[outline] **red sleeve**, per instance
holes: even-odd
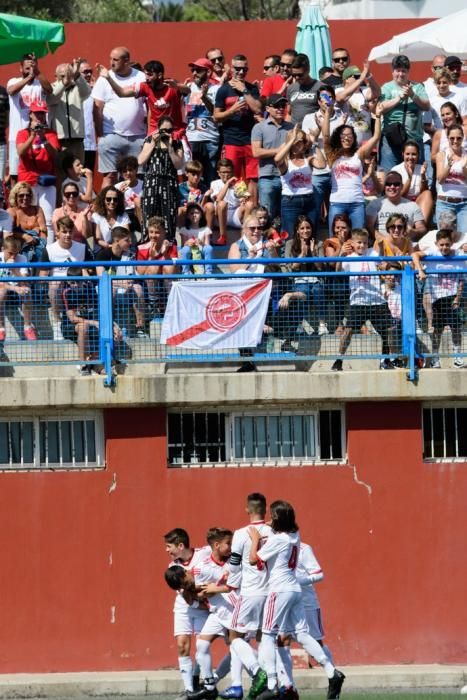
[[[176,243],[173,243],[172,246],[169,251],[170,257],[173,259],[178,258],[178,251]]]
[[[141,82],[140,84],[136,86],[135,90],[136,96],[137,98],[142,97],[149,97],[149,87],[147,83],[145,82]]]
[[[46,133],[46,138],[47,140],[55,149],[60,150],[61,148],[59,140],[56,132],[52,130],[47,130]]]
[[[16,136],[16,144],[18,144],[26,142],[29,137],[29,133],[27,129],[23,129],[19,131],[18,132]]]
[[[136,260],[140,260],[144,261],[149,259],[149,249],[138,246],[136,254]]]
[[[261,97],[269,97],[274,92],[273,87],[272,80],[268,77],[264,79],[263,85],[261,91]]]

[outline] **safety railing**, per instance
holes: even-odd
[[[408,258],[358,257],[359,271],[334,271],[332,267],[351,258],[310,258],[299,262],[317,265],[322,269],[302,272],[284,270],[298,259],[255,259],[253,267],[231,274],[231,266],[246,260],[200,260],[184,274],[165,274],[163,269],[173,261],[60,263],[60,277],[44,276],[58,268],[56,263],[17,264],[0,264],[0,365],[7,367],[48,364],[77,364],[81,373],[102,372],[106,386],[113,384],[119,368],[131,363],[163,362],[172,365],[223,364],[246,372],[266,363],[273,368],[293,365],[300,370],[325,361],[324,369],[342,369],[342,361],[378,360],[382,369],[406,368],[408,379],[414,380],[420,366],[439,366],[442,358],[454,358],[456,368],[462,366],[466,352],[463,280],[467,269],[467,256],[458,257],[441,273],[430,270],[430,261],[439,262],[439,258],[427,258],[427,280],[421,283]],[[401,269],[374,270],[374,264],[401,262]],[[203,265],[214,265],[215,274],[203,275]],[[96,266],[112,273],[97,274]],[[22,275],[13,273],[19,267]]]

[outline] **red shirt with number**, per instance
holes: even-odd
[[[55,156],[47,150],[41,136],[37,135],[28,150],[19,158],[18,177],[18,181],[26,182],[33,186],[36,185],[39,175],[55,175]],[[56,132],[46,128],[43,132],[43,138],[49,143],[58,151],[60,150],[60,144]],[[26,142],[30,136],[29,128],[18,131],[16,138],[16,145],[21,144]]]

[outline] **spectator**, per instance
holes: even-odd
[[[280,94],[285,81],[281,73],[281,57],[276,54],[266,56],[263,62],[263,69],[264,79],[261,88],[261,97],[266,98],[274,94],[278,93]]]
[[[5,178],[7,161],[7,146],[6,135],[9,122],[9,103],[8,94],[4,86],[0,85],[0,189],[2,188],[2,184]]]
[[[8,213],[12,221],[12,229],[14,236],[20,243],[20,251],[26,258],[30,262],[36,262],[40,259],[47,240],[47,228],[44,213],[41,207],[33,203],[34,195],[32,188],[27,182],[18,182],[11,190],[9,198],[10,207]]]
[[[0,240],[5,233],[11,233],[13,229],[13,220],[10,214],[4,209],[5,203],[5,195],[4,188],[0,186]]]
[[[417,241],[427,230],[426,224],[421,209],[416,203],[404,198],[401,196],[402,186],[402,177],[400,173],[391,171],[386,177],[384,188],[384,197],[370,202],[367,208],[367,224],[370,232],[376,234],[376,239],[379,240],[379,234],[386,232],[386,220],[393,214],[401,214],[406,218],[407,224],[407,234],[413,242]]]
[[[342,262],[337,264],[337,271],[357,273],[364,273],[360,275],[353,275],[349,276],[350,298],[350,308],[347,320],[347,325],[344,329],[340,340],[338,353],[343,356],[349,346],[353,331],[359,331],[365,322],[370,321],[377,332],[382,336],[382,355],[389,355],[388,335],[391,324],[391,317],[387,302],[381,289],[380,278],[376,275],[363,274],[379,270],[379,265],[372,261],[367,262],[358,260],[359,257],[377,257],[377,252],[368,249],[368,232],[364,229],[353,229],[352,234],[353,251]],[[343,371],[343,358],[337,358],[331,367],[332,371]],[[387,357],[380,362],[380,369],[394,369],[392,362]]]
[[[130,230],[134,232],[143,230],[142,223],[141,200],[143,188],[143,182],[137,177],[138,165],[138,161],[136,157],[132,156],[126,156],[118,161],[117,165],[118,171],[123,180],[116,184],[116,189],[123,192],[125,203],[125,211],[130,220]]]
[[[148,241],[138,246],[136,256],[137,260],[145,261],[156,260],[172,262],[172,264],[153,266],[146,265],[137,267],[137,274],[146,276],[145,281],[147,288],[151,315],[159,316],[164,314],[167,291],[166,287],[170,286],[171,282],[159,282],[152,277],[156,275],[172,275],[177,271],[174,262],[178,256],[176,243],[167,241],[164,224],[164,218],[155,215],[148,220]]]
[[[196,203],[190,203],[186,208],[185,220],[184,225],[179,231],[182,243],[180,254],[181,260],[212,259],[213,253],[213,249],[210,243],[212,232],[210,228],[206,226],[206,220],[202,208]],[[210,265],[194,266],[194,272],[201,274],[212,274],[214,265]],[[182,270],[183,274],[190,274],[192,269],[190,265],[183,265]]]
[[[381,234],[379,239],[374,243],[374,250],[381,256],[387,257],[396,256],[402,256],[411,255],[413,248],[412,242],[407,236],[407,221],[403,215],[393,214],[386,221],[386,234]],[[387,263],[382,263],[383,269],[387,269]]]
[[[431,218],[433,206],[433,197],[431,192],[428,187],[427,172],[427,163],[419,164],[419,147],[417,143],[412,141],[407,141],[403,147],[403,162],[392,169],[392,172],[397,172],[402,176],[403,186],[401,190],[401,196],[417,203],[421,210],[424,217],[425,222],[429,222]]]
[[[21,76],[9,80],[7,84],[7,90],[9,97],[10,108],[9,131],[9,174],[13,184],[17,181],[19,160],[16,145],[16,137],[18,132],[29,126],[30,104],[44,103],[47,96],[52,94],[52,88],[49,82],[40,70],[39,65],[34,53],[28,53],[23,55],[20,65]]]
[[[232,161],[234,168],[234,173],[237,178],[242,178],[248,182],[248,188],[254,203],[256,205],[257,192],[258,164],[252,153],[251,140],[251,132],[255,122],[255,115],[259,114],[262,108],[257,87],[253,84],[245,81],[248,70],[248,62],[246,56],[237,53],[232,60],[232,78],[220,87],[216,94],[214,118],[222,124],[224,141],[225,157]]]
[[[147,137],[138,158],[139,166],[145,166],[145,175],[142,196],[142,207],[143,227],[147,228],[147,220],[153,216],[163,216],[165,223],[165,228],[170,241],[175,239],[178,208],[178,186],[177,171],[183,167],[183,148],[181,142],[173,139],[174,125],[172,120],[168,117],[162,117],[158,123],[158,130]]]
[[[348,50],[344,48],[335,48],[332,53],[332,74],[325,79],[325,83],[335,88],[342,86],[344,81],[343,74],[350,62],[350,56]]]
[[[134,99],[124,99],[119,97],[105,78],[100,76],[93,87],[92,96],[94,100],[94,119],[96,135],[98,139],[99,171],[104,174],[103,187],[115,183],[117,170],[117,162],[120,157],[127,155],[138,156],[142,146],[145,132],[145,110],[143,101]],[[132,91],[145,81],[145,76],[143,72],[131,67],[129,50],[124,47],[117,47],[112,50],[110,55],[111,69],[109,73],[114,83],[123,88],[128,88]]]
[[[89,280],[77,280],[67,279],[63,285],[62,294],[64,313],[61,324],[63,338],[77,343],[79,360],[83,363],[78,366],[80,376],[90,376],[96,366],[87,363],[98,357],[99,349],[99,318],[98,297],[95,284]],[[82,277],[82,269],[69,267],[68,272],[68,277]]]
[[[79,71],[80,59],[73,59],[72,64],[66,63],[59,64],[56,69],[56,80],[52,85],[53,94],[48,99],[50,108],[49,123],[50,127],[56,131],[62,151],[60,156],[69,151],[82,162],[84,162],[84,145],[85,127],[83,106],[85,101],[91,94],[92,90],[90,86]]]
[[[48,128],[46,122],[47,108],[45,103],[38,103],[30,104],[29,115],[29,127],[21,130],[16,135],[17,152],[19,157],[18,176],[20,181],[29,183],[32,187],[38,203],[44,212],[48,233],[49,242],[53,241],[52,215],[56,201],[56,187],[55,160],[60,147],[56,132]]]
[[[366,205],[367,204],[375,199],[383,193],[384,186],[381,180],[382,171],[378,171],[377,161],[378,155],[378,151],[375,147],[371,152],[363,161],[363,168],[362,187]]]
[[[93,172],[95,167],[96,159],[97,145],[93,114],[94,101],[92,95],[85,99],[83,105],[84,127],[85,136],[84,137],[84,166]],[[81,75],[91,88],[91,92],[94,85],[93,72],[92,66],[85,60],[81,58],[79,69]]]
[[[392,61],[392,70],[393,80],[382,85],[381,102],[384,116],[383,135],[380,148],[380,164],[383,170],[388,171],[402,161],[402,146],[407,139],[413,140],[418,144],[420,154],[423,154],[423,111],[430,110],[430,104],[423,84],[411,82],[409,78],[410,66],[410,60],[405,55],[397,55]]]
[[[65,217],[69,217],[73,223],[72,240],[82,243],[86,243],[91,237],[92,232],[90,218],[89,220],[90,209],[89,205],[84,207],[80,206],[79,193],[78,185],[74,181],[63,182],[62,189],[62,206],[55,209],[52,218],[52,223],[56,237],[58,230],[58,221]]]
[[[463,149],[464,133],[462,126],[453,125],[446,130],[450,149],[438,153],[436,157],[436,168],[438,187],[438,195],[436,207],[436,213],[437,219],[442,211],[450,210],[456,215],[458,229],[463,232],[467,232],[467,157]]]
[[[344,324],[344,320],[347,310],[350,291],[349,286],[349,276],[328,275],[325,279],[328,308],[332,308],[334,312],[335,330],[336,335],[342,335]],[[330,257],[349,256],[353,251],[353,243],[351,237],[351,222],[347,214],[337,214],[333,219],[331,225],[332,236],[323,242],[323,249],[325,257]],[[328,263],[327,268],[331,270],[336,270],[336,263]]]
[[[448,128],[454,125],[458,125],[463,128],[464,134],[463,149],[467,150],[466,128],[462,126],[462,119],[456,106],[451,102],[446,102],[441,106],[440,114],[443,128],[436,131],[433,136],[432,143],[431,158],[434,162],[439,151],[446,151],[449,147],[449,143],[447,133]]]
[[[379,106],[376,116],[376,124],[374,136],[358,148],[356,135],[353,127],[346,124],[339,126],[331,135],[330,128],[331,107],[327,105],[322,127],[325,154],[331,170],[331,188],[329,218],[330,224],[336,214],[347,213],[351,220],[353,228],[362,228],[365,220],[365,212],[364,197],[362,185],[363,167],[363,160],[369,156],[379,140],[381,131],[381,110]]]
[[[259,202],[268,209],[269,215],[273,219],[280,214],[282,188],[279,170],[274,162],[274,158],[285,141],[288,133],[293,127],[291,123],[285,120],[287,105],[287,98],[277,93],[273,93],[267,98],[266,105],[267,118],[256,124],[253,128],[251,135],[252,155],[259,160],[259,175],[258,186]]]
[[[426,286],[425,291],[431,295],[433,311],[433,335],[432,350],[433,354],[432,363],[432,368],[440,368],[439,350],[442,334],[445,327],[449,325],[452,335],[453,349],[455,356],[453,363],[454,368],[464,368],[464,361],[462,355],[462,332],[463,322],[460,309],[464,284],[462,276],[458,274],[448,273],[453,270],[457,270],[461,267],[465,268],[465,261],[457,261],[456,257],[460,253],[452,248],[451,232],[440,230],[436,235],[436,251],[429,251],[429,255],[436,255],[437,261],[428,263],[427,271],[433,273],[428,278],[428,291]],[[427,254],[418,250],[412,256],[415,267],[422,281],[427,279],[427,272],[422,268],[421,261]]]
[[[321,150],[316,148],[309,154],[310,142],[304,131],[295,125],[292,131],[288,134],[287,139],[278,151],[274,159],[281,176],[282,191],[281,202],[281,226],[292,237],[298,216],[304,214],[313,221],[316,217],[315,212],[316,205],[313,191],[312,172],[313,168],[325,168],[325,160]]]
[[[283,79],[283,83],[281,88],[276,93],[286,96],[286,92],[289,86],[293,84],[292,71],[292,65],[295,58],[298,55],[296,50],[291,48],[286,48],[282,53],[280,60],[280,74]]]
[[[185,165],[185,173],[186,181],[179,184],[178,188],[179,192],[179,206],[178,215],[183,219],[186,214],[187,206],[191,203],[196,203],[203,206],[206,198],[207,188],[201,181],[203,173],[203,167],[201,163],[195,160],[190,160]]]
[[[401,350],[401,343],[402,329],[401,325],[402,307],[402,296],[401,279],[400,275],[395,275],[394,271],[402,271],[402,263],[397,261],[391,261],[385,265],[387,273],[381,277],[383,288],[383,294],[387,302],[391,317],[391,323],[388,332],[388,339],[389,351],[393,357],[389,358],[395,367],[401,368],[405,366],[405,362],[401,358],[397,357]]]
[[[57,240],[53,243],[49,243],[43,251],[40,262],[45,263],[55,263],[55,267],[41,270],[40,276],[46,277],[51,273],[53,278],[63,278],[51,280],[48,284],[48,294],[51,307],[53,337],[54,341],[64,341],[61,325],[61,318],[63,307],[63,301],[61,295],[64,279],[67,275],[67,267],[63,266],[63,262],[72,262],[81,263],[92,259],[91,252],[87,246],[72,239],[74,223],[67,215],[57,221]]]
[[[362,145],[366,141],[372,137],[372,116],[369,105],[371,100],[377,100],[380,96],[381,90],[378,84],[370,73],[369,62],[365,60],[362,71],[356,66],[351,66],[345,69],[342,74],[343,82],[343,87],[336,89],[336,98],[337,106],[349,115],[350,121],[356,132],[358,145]]]
[[[112,291],[114,303],[117,297],[120,301],[125,296],[134,312],[136,324],[135,332],[137,338],[147,338],[148,336],[145,330],[144,292],[141,284],[130,279],[112,280]],[[100,250],[96,255],[96,262],[116,262],[129,261],[135,259],[130,252],[132,241],[129,231],[121,226],[116,226],[112,229],[110,245]],[[114,275],[135,275],[136,267],[114,266],[105,267],[97,266],[97,275],[107,274]],[[124,321],[120,325],[128,328],[131,324],[127,314],[124,314]]]
[[[431,102],[432,96],[436,96],[438,91],[435,83],[435,79],[439,71],[443,70],[446,57],[444,54],[439,54],[434,56],[432,60],[431,71],[431,75],[425,80],[423,84],[425,88],[427,95]]]
[[[298,340],[297,331],[303,333],[302,321],[310,319],[310,311],[306,308],[312,298],[318,321],[318,336],[328,334],[326,296],[324,278],[310,276],[304,277],[289,278],[290,288],[280,299],[278,303],[279,313],[287,310],[291,311],[292,317],[279,323],[280,330],[286,332],[286,344],[282,346],[282,351],[291,349],[289,344],[294,340]],[[312,222],[306,215],[300,215],[296,220],[293,238],[287,241],[285,251],[285,258],[296,258],[298,262],[290,263],[290,272],[311,273],[322,270],[323,266],[319,263],[299,263],[300,258],[322,257],[322,247],[314,235]],[[290,310],[290,304],[293,300],[298,302],[297,310]]]
[[[29,275],[29,271],[27,267],[17,268],[10,268],[2,267],[0,270],[0,343],[4,342],[6,337],[5,322],[5,305],[10,298],[21,306],[24,324],[23,331],[25,339],[29,341],[33,341],[37,340],[37,334],[32,322],[32,313],[31,292],[30,285],[23,279]],[[14,238],[11,237],[4,239],[0,256],[0,263],[28,263],[27,257],[19,253],[20,247],[20,242]]]
[[[73,153],[66,153],[62,161],[62,166],[65,177],[63,184],[73,183],[77,185],[80,194],[79,198],[82,203],[91,203],[95,196],[93,188],[93,175],[92,171],[84,167],[80,159],[76,157]]]
[[[319,106],[318,101],[318,89],[321,85],[320,81],[315,79],[310,76],[310,65],[308,57],[304,54],[297,54],[292,63],[291,73],[292,83],[288,86],[286,95],[289,103],[289,110],[291,119],[294,124],[301,125],[303,120],[306,115],[317,111]]]
[[[438,228],[430,231],[423,236],[417,243],[416,249],[427,253],[428,251],[436,248],[436,235],[439,230],[451,231],[451,247],[455,250],[464,250],[467,254],[467,232],[461,232],[457,230],[457,219],[455,213],[448,210],[441,212],[437,221]]]
[[[213,117],[215,100],[219,85],[212,81],[213,64],[205,58],[200,58],[189,64],[192,73],[193,79],[189,85],[190,93],[184,97],[187,121],[187,129],[186,134],[192,155],[192,159],[202,163],[205,182],[209,183],[215,178],[216,168],[219,152],[220,132],[217,124]]]
[[[218,48],[210,48],[206,53],[206,58],[213,64],[213,72],[211,78],[214,84],[221,85],[229,79],[230,75],[230,66],[225,63],[225,58],[222,50]]]
[[[90,218],[95,225],[95,237],[97,245],[101,248],[110,248],[112,239],[111,233],[114,227],[123,228],[129,232],[130,219],[125,210],[124,194],[114,186],[109,186],[102,189],[94,203],[94,212]]]
[[[226,158],[219,160],[217,172],[220,178],[210,183],[210,189],[212,202],[205,205],[208,221],[212,221],[216,215],[219,226],[219,234],[218,245],[225,245],[227,241],[227,227],[242,228],[244,218],[250,213],[254,206],[248,191],[243,187],[239,192],[238,185],[243,183],[238,183],[234,175],[234,167],[232,161]]]
[[[455,104],[462,118],[462,122],[467,126],[467,91],[457,91],[451,88],[451,76],[448,69],[444,68],[437,72],[434,80],[436,88],[436,92],[430,96],[431,114],[434,129],[441,129],[443,125],[441,118],[441,108],[447,101]]]
[[[449,71],[451,75],[452,85],[453,89],[460,92],[465,91],[467,87],[467,84],[461,81],[460,78],[462,71],[462,62],[460,58],[456,56],[448,56],[445,60],[444,65]],[[466,91],[461,94],[465,95]]]

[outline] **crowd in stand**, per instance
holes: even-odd
[[[31,285],[26,282],[28,261],[57,263],[41,275],[66,276],[62,262],[141,260],[142,266],[128,268],[135,279],[114,285],[114,294],[130,294],[137,338],[147,337],[147,319],[164,312],[164,274],[214,273],[214,263],[200,265],[199,260],[212,260],[215,246],[225,247],[233,229],[240,233],[228,252],[233,272],[275,269],[293,271],[339,270],[354,272],[402,270],[401,262],[358,261],[358,257],[412,255],[421,282],[426,275],[422,260],[427,254],[441,258],[427,271],[438,272],[456,268],[455,257],[467,251],[467,84],[461,81],[462,61],[455,56],[435,55],[431,74],[423,84],[410,79],[410,60],[402,54],[393,58],[391,80],[380,86],[371,73],[369,62],[353,66],[348,50],[337,47],[332,53],[332,64],[311,77],[308,57],[291,49],[264,58],[263,81],[248,82],[248,58],[238,52],[227,65],[221,48],[213,48],[187,66],[192,78],[182,81],[166,77],[162,62],[133,63],[126,47],[116,47],[110,53],[110,69],[79,57],[57,66],[53,83],[42,72],[34,53],[24,55],[17,74],[0,91],[0,225],[3,249],[0,262],[24,262],[24,268],[0,268],[0,342],[5,341],[5,303],[15,295],[22,306],[25,340],[38,338],[33,322]],[[307,277],[282,287],[276,310],[278,317],[300,304],[306,317],[308,303],[315,308],[319,336],[335,331],[339,336],[339,356],[344,354],[353,333],[368,324],[382,336],[385,357],[382,368],[397,366],[401,311],[399,276],[390,273],[380,277],[364,276]],[[444,327],[452,331],[456,367],[462,367],[462,279],[458,276],[436,274],[420,288],[420,322],[433,335],[434,367],[440,366],[436,354]],[[80,338],[83,360],[89,330],[98,320],[79,316],[77,301],[69,307],[69,286],[58,280],[47,285],[55,340],[63,339],[64,324]],[[294,333],[283,331],[283,349],[294,350]],[[327,264],[300,261],[318,256],[344,258]],[[142,261],[165,260],[168,265],[149,269]],[[336,359],[332,369],[342,370],[342,358]],[[298,263],[281,264],[284,254]],[[105,264],[98,271],[100,275],[113,270]],[[244,362],[243,370],[256,368]]]

